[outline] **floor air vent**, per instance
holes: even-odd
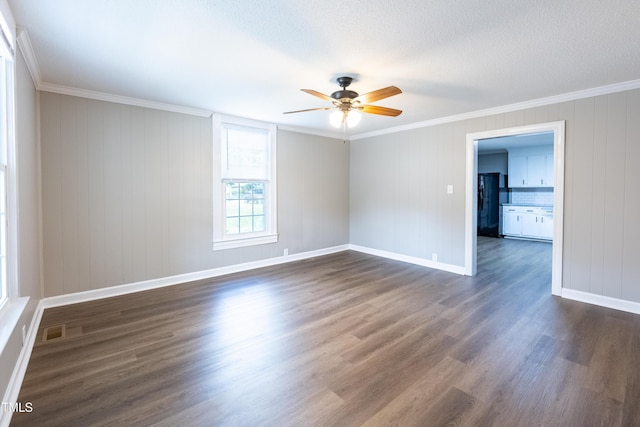
[[[44,329],[43,341],[50,341],[58,339],[64,338],[66,333],[66,329],[64,323],[59,325],[51,326]]]

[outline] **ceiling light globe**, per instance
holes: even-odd
[[[355,127],[360,121],[362,117],[362,116],[358,111],[352,110],[348,112],[347,120],[347,124],[349,128]]]
[[[331,125],[337,128],[340,128],[342,124],[343,112],[339,110],[335,111],[330,115],[329,120]]]

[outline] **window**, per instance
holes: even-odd
[[[17,294],[13,280],[14,286],[9,286],[12,277],[10,273],[11,257],[14,252],[9,247],[9,230],[8,225],[15,226],[15,209],[10,211],[7,206],[11,189],[16,187],[10,185],[10,173],[15,169],[11,169],[9,159],[13,158],[10,143],[13,137],[13,129],[12,125],[13,115],[13,49],[10,44],[4,28],[1,28],[0,49],[0,309],[12,297]]]
[[[217,250],[277,242],[277,210],[275,165],[276,151],[276,130],[274,125],[226,116],[214,115],[214,232],[213,249]]]
[[[6,165],[0,165],[0,307],[3,305],[7,297],[7,261],[6,257],[7,251],[7,226],[6,203]]]

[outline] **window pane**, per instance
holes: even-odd
[[[230,182],[226,184],[225,188],[226,198],[229,199],[238,198],[239,192],[239,184],[237,183]]]
[[[265,217],[263,216],[255,216],[253,217],[254,221],[254,231],[259,232],[264,231],[265,229]]]
[[[240,217],[240,233],[249,233],[253,232],[253,223],[251,215],[246,217]]]
[[[246,200],[250,198],[251,198],[252,193],[253,183],[244,183],[240,184],[240,196],[239,194],[240,199]]]
[[[227,200],[226,203],[226,217],[236,217],[239,215],[240,211],[240,204],[238,200]]]
[[[231,218],[226,218],[226,234],[235,234],[239,233],[239,218],[237,217],[233,217]]]
[[[239,215],[242,216],[251,216],[253,213],[252,204],[251,200],[244,200],[239,202],[240,204],[240,211]]]

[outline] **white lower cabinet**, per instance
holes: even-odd
[[[520,206],[503,206],[503,233],[505,236],[551,240],[553,237],[553,208],[547,208]]]
[[[527,209],[522,215],[522,236],[533,237],[537,237],[539,230],[538,214],[534,213],[534,209]]]
[[[553,209],[542,209],[541,222],[539,230],[541,238],[548,239],[553,239]]]
[[[518,213],[503,207],[503,234],[508,235],[518,235],[518,236],[522,234],[522,228],[521,215]]]

